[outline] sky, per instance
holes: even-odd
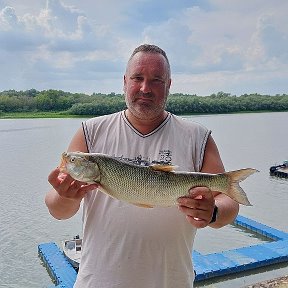
[[[288,93],[288,0],[157,0],[81,0],[0,0],[0,91],[14,89],[18,91],[31,89],[42,90],[55,89],[75,93],[123,93],[123,77],[127,61],[134,48],[144,43],[155,44],[165,50],[170,61],[172,73],[171,93],[196,94],[200,96],[209,95],[222,91],[234,95],[238,95],[255,93],[272,95]]]

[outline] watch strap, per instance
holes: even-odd
[[[218,211],[218,207],[215,205],[213,212],[213,214],[210,222],[208,223],[210,224],[216,222],[217,218]]]

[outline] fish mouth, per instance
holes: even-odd
[[[61,159],[60,166],[59,165],[60,172],[64,172],[65,174],[66,170],[67,158],[67,154],[68,153],[64,152],[63,151]]]

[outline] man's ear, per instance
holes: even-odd
[[[126,88],[126,75],[124,75],[123,78],[123,90],[125,94]]]

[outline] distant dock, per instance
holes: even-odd
[[[283,164],[270,167],[270,175],[279,177],[284,178],[288,178],[288,162],[287,160],[283,162]]]
[[[234,224],[241,227],[272,240],[272,242],[229,250],[218,253],[204,254],[194,251],[192,256],[196,275],[195,282],[212,278],[250,270],[274,264],[288,261],[288,233],[275,229],[245,217],[238,215]],[[39,244],[38,249],[39,255],[55,283],[57,288],[72,288],[76,279],[77,273],[62,252],[54,242]]]

